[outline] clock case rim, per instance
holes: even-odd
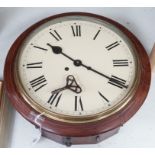
[[[151,78],[151,72],[149,60],[148,56],[144,48],[137,38],[128,30],[120,24],[108,18],[98,15],[90,13],[78,12],[70,12],[68,13],[64,13],[52,16],[42,20],[39,22],[33,25],[21,34],[16,40],[10,49],[8,55],[6,59],[4,71],[4,84],[8,97],[10,101],[14,106],[17,111],[25,118],[33,124],[40,127],[41,125],[42,130],[56,134],[64,136],[87,136],[94,135],[106,132],[119,127],[122,125],[132,117],[142,105],[146,97],[149,90]],[[120,110],[114,114],[108,117],[94,122],[80,123],[68,123],[55,120],[49,118],[43,115],[39,117],[36,123],[36,118],[41,114],[35,110],[28,104],[27,104],[25,99],[21,95],[16,85],[14,71],[14,67],[15,63],[14,60],[16,56],[21,43],[34,29],[50,20],[61,17],[68,16],[74,16],[72,15],[81,16],[85,16],[97,18],[105,21],[113,25],[126,35],[132,43],[135,48],[137,53],[135,53],[139,56],[140,68],[140,80],[136,91],[134,95],[130,100],[127,105]]]
[[[71,116],[63,114],[58,114],[45,108],[41,106],[30,97],[24,89],[24,88],[21,83],[22,83],[20,78],[19,77],[18,69],[16,69],[19,65],[20,53],[21,52],[17,53],[15,61],[16,61],[15,65],[14,66],[15,80],[17,87],[20,91],[20,93],[22,96],[31,107],[40,113],[45,115],[47,117],[56,120],[64,122],[73,123],[83,123],[97,121],[105,118],[117,112],[127,104],[128,104],[128,102],[132,97],[134,94],[138,84],[139,80],[140,71],[139,68],[139,61],[137,57],[137,54],[134,52],[135,50],[131,43],[130,43],[129,39],[122,35],[125,35],[123,34],[117,34],[120,35],[127,43],[131,44],[129,48],[131,48],[131,51],[135,60],[136,70],[135,77],[137,77],[129,91],[122,100],[121,100],[114,106],[106,110],[95,114],[83,116]],[[104,24],[109,24],[110,29],[115,31],[116,28],[111,25],[111,24],[104,21]],[[70,16],[67,16],[68,20],[72,20],[72,18],[70,18]],[[19,51],[21,51],[23,47],[19,47]],[[72,17],[76,18],[76,20],[78,16],[71,16]],[[26,42],[27,41],[27,37],[23,40]],[[115,33],[120,33],[122,32],[117,32],[120,30],[116,30],[118,31]],[[88,18],[88,16],[83,16],[86,18]],[[61,20],[58,18],[55,19],[59,19],[59,23]],[[39,25],[39,27],[41,26],[43,25]],[[95,20],[97,20],[96,17]],[[23,42],[20,43],[23,44]],[[39,31],[38,29],[37,32]],[[82,17],[81,15],[80,17]],[[102,22],[101,20],[100,22]],[[45,22],[44,24],[46,24]],[[33,31],[32,32],[33,34]]]

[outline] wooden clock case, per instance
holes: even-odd
[[[137,89],[133,97],[128,101],[127,105],[116,113],[108,117],[95,122],[85,123],[67,123],[54,120],[50,119],[43,115],[39,117],[38,121],[41,126],[42,130],[42,135],[53,140],[66,145],[69,146],[73,144],[86,144],[97,143],[110,136],[118,132],[119,127],[121,126],[133,116],[142,105],[146,97],[149,90],[151,75],[149,58],[143,46],[133,34],[124,27],[118,23],[112,20],[105,17],[93,14],[88,13],[76,12],[72,12],[70,13],[65,13],[49,17],[35,24],[29,28],[19,36],[10,49],[6,60],[4,72],[4,86],[8,97],[10,101],[18,112],[26,119],[37,127],[41,127],[35,121],[35,119],[40,113],[33,109],[26,101],[21,95],[16,85],[14,72],[15,60],[19,49],[25,38],[34,30],[39,26],[53,19],[65,16],[77,15],[93,17],[107,22],[112,24],[125,34],[129,38],[133,45],[136,50],[137,54],[139,58],[140,66],[140,78]]]

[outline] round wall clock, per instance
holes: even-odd
[[[110,136],[118,132],[119,128],[134,115],[143,103],[147,95],[150,84],[150,63],[146,52],[144,48],[135,36],[127,29],[118,23],[110,19],[98,15],[87,13],[71,12],[73,13],[65,13],[49,17],[35,24],[29,28],[19,36],[12,46],[8,54],[5,65],[4,75],[5,87],[8,97],[15,108],[21,115],[37,127],[41,125],[42,131],[42,135],[55,141],[69,146],[73,144],[86,144],[97,143]]]

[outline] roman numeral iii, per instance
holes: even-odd
[[[83,110],[83,106],[82,102],[81,97],[75,96],[75,109],[73,110],[78,111],[83,111],[84,109]]]
[[[113,60],[113,66],[116,67],[122,67],[129,66],[129,63],[127,59],[119,59],[121,60],[116,59],[118,60]]]
[[[72,32],[74,37],[81,37],[81,26],[79,25],[72,25],[71,28]]]
[[[43,75],[31,81],[30,80],[30,84],[32,87],[32,89],[33,87],[35,92],[39,90],[45,86],[46,84],[47,86],[47,81],[44,76],[45,75]]]
[[[110,84],[117,87],[122,89],[123,88],[128,88],[128,86],[124,84],[126,84],[126,81],[125,80],[112,75],[108,82]]]
[[[106,48],[108,51],[111,50],[121,44],[117,41],[107,46],[106,47]]]
[[[62,95],[63,94],[59,94],[59,91],[58,93],[52,94],[47,102],[48,103],[52,105],[55,101],[55,107],[57,107]]]
[[[54,30],[50,32],[49,32],[56,41],[58,41],[62,40],[62,38],[59,33],[55,30]]]

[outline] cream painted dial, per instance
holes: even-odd
[[[119,30],[108,23],[90,17],[78,16],[71,16],[67,17],[64,17],[49,21],[38,28],[29,35],[20,49],[18,60],[18,74],[23,88],[28,96],[37,104],[44,109],[61,115],[76,116],[80,117],[94,115],[111,109],[117,105],[131,92],[136,76],[136,69],[137,61],[131,44],[129,41]]]

